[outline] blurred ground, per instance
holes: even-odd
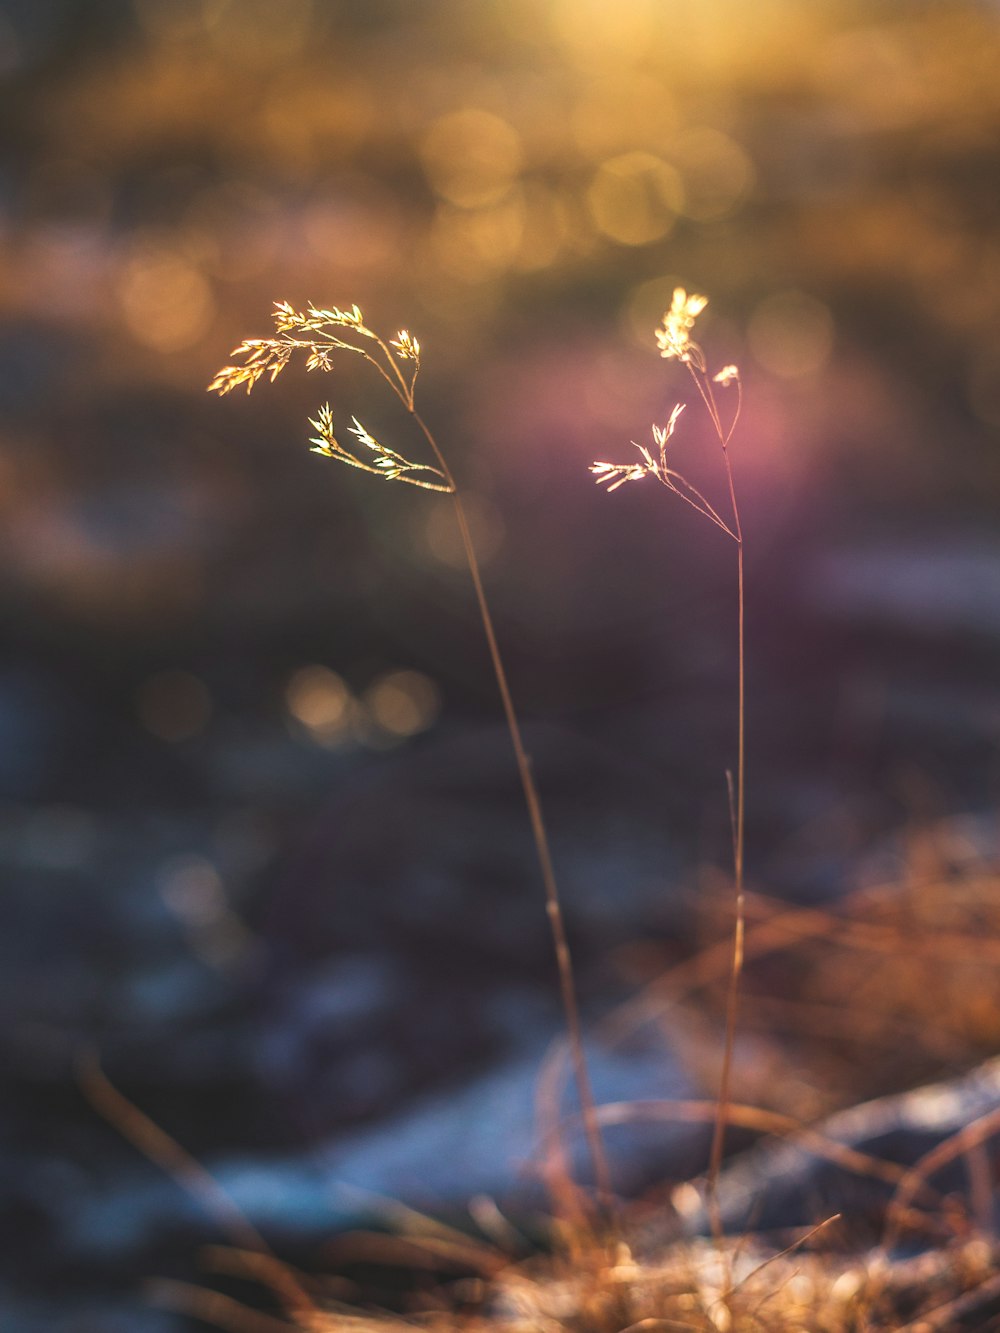
[[[830,903],[901,826],[996,806],[1000,720],[1000,453],[1000,98],[997,6],[963,0],[911,3],[540,0],[411,4],[371,0],[4,0],[0,5],[0,596],[0,851],[6,875],[2,970],[6,1163],[10,1318],[18,1329],[183,1328],[143,1311],[133,1278],[183,1267],[200,1223],[137,1202],[153,1172],[82,1104],[71,1066],[81,1042],[97,1042],[111,1077],[199,1156],[308,1162],[321,1147],[344,1175],[348,1131],[372,1182],[393,1187],[376,1136],[423,1097],[530,1067],[559,1026],[543,914],[507,744],[446,501],[351,474],[306,451],[307,419],[325,399],[385,435],[404,429],[375,384],[348,366],[323,379],[295,368],[249,398],[210,399],[203,389],[241,337],[267,335],[272,302],[359,305],[378,328],[411,328],[423,346],[422,405],[467,492],[515,692],[539,763],[588,1013],[596,1018],[654,967],[624,947],[641,937],[672,961],[696,940],[689,899],[699,868],[726,863],[725,769],[734,759],[733,551],[709,527],[646,486],[600,495],[585,468],[595,457],[624,457],[688,390],[651,335],[676,283],[711,297],[698,328],[714,365],[741,364],[748,402],[734,450],[748,539],[751,877],[767,892]],[[708,489],[719,487],[717,460],[691,406],[676,444],[685,469]],[[694,1077],[639,1050],[621,1084],[665,1094]],[[57,1273],[65,1301],[33,1309]],[[100,1244],[94,1208],[111,1199]]]

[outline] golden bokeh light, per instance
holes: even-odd
[[[298,669],[289,680],[285,693],[286,706],[290,715],[317,744],[332,748],[338,748],[354,739],[357,707],[349,687],[339,674],[324,666],[313,664]]]
[[[624,245],[634,246],[643,245],[662,238],[669,233],[684,205],[684,186],[680,175],[674,167],[655,155],[637,150],[611,157],[598,168],[587,193],[589,211],[595,226],[605,236]]]
[[[816,74],[818,84],[828,94],[862,115],[866,124],[888,129],[905,126],[918,116],[926,98],[926,91],[914,74],[912,55],[905,50],[905,32],[901,24],[873,23],[835,34],[817,51]]]
[[[437,685],[423,673],[411,670],[392,670],[376,678],[365,692],[363,700],[372,721],[387,736],[401,740],[406,739],[430,728],[438,717],[441,707],[441,696]]]
[[[719,220],[733,213],[751,191],[755,178],[754,166],[748,154],[729,136],[715,129],[699,127],[678,135],[672,142],[666,156],[680,172],[684,187],[683,212],[686,217],[702,222]]]
[[[610,4],[605,0],[551,0],[551,22],[553,33],[565,46],[570,54],[584,66],[606,66],[610,60],[629,60],[650,48],[664,19],[664,6],[657,0],[630,0],[626,3]]]
[[[515,182],[522,167],[523,156],[521,141],[517,131],[505,120],[482,108],[468,107],[447,114],[434,121],[423,134],[417,148],[429,182],[439,197],[460,208],[478,209],[496,204],[503,199]]]
[[[178,352],[191,347],[203,337],[215,315],[216,303],[209,283],[199,268],[181,253],[158,244],[140,242],[124,264],[117,283],[118,296],[125,325],[138,343],[158,353]]]
[[[426,515],[421,519],[423,544],[436,562],[452,569],[465,569],[466,558],[452,503],[446,500],[428,503]],[[482,495],[467,491],[463,496],[463,507],[479,560],[483,564],[489,564],[502,549],[507,534],[501,512]]]
[[[761,367],[779,378],[794,379],[815,375],[826,365],[832,352],[835,332],[833,317],[828,306],[807,293],[793,290],[777,293],[764,299],[755,309],[748,325],[747,336],[751,352]]]
[[[453,278],[470,282],[486,280],[515,265],[522,253],[526,217],[523,197],[517,192],[493,207],[471,210],[444,205],[438,209],[428,238],[429,253],[437,269]]]
[[[540,182],[523,183],[518,192],[522,212],[519,245],[512,259],[512,267],[522,271],[542,270],[557,261],[571,235],[571,219],[566,200],[555,190]]]
[[[653,151],[660,149],[677,128],[679,113],[674,97],[664,81],[642,71],[630,70],[617,73],[606,72],[584,81],[579,87],[570,116],[570,129],[577,148],[587,160],[598,161],[619,152],[643,148]]]

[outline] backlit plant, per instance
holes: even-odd
[[[275,336],[243,341],[231,354],[241,362],[223,367],[208,388],[223,395],[244,384],[249,392],[265,374],[273,382],[296,354],[304,355],[307,370],[331,371],[336,354],[351,354],[361,357],[385,382],[417,426],[434,463],[418,463],[380,442],[354,417],[348,433],[355,438],[346,443],[336,435],[332,408],[327,403],[310,422],[318,434],[311,440],[312,451],[383,478],[450,495],[514,752],[543,882],[582,1117],[599,1194],[606,1203],[610,1198],[611,1187],[585,1056],[570,953],[541,804],[510,691],[465,509],[456,480],[435,438],[415,406],[415,388],[421,368],[421,343],[405,329],[385,339],[369,326],[357,305],[345,309],[319,309],[310,304],[303,312],[282,301],[274,309]]]
[[[729,446],[741,413],[742,389],[739,369],[732,364],[711,375],[703,350],[691,337],[696,321],[707,305],[707,298],[678,287],[655,335],[661,358],[677,360],[687,368],[709,417],[722,451],[730,514],[725,519],[704,494],[668,463],[668,448],[684,409],[684,404],[675,405],[665,426],[652,425],[654,450],[632,441],[640,458],[627,463],[595,462],[590,467],[598,482],[613,491],[630,482],[653,478],[720,529],[737,547],[738,678],[737,764],[735,785],[729,773],[735,883],[736,913],[722,1072],[709,1169],[709,1196],[714,1210],[714,1194],[723,1152],[744,941],[745,723],[744,547],[743,533]],[[715,391],[717,385],[723,388],[736,387],[736,401],[728,421],[724,422]]]

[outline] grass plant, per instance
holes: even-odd
[[[507,1220],[479,1209],[485,1243],[400,1207],[396,1238],[356,1235],[347,1243],[362,1262],[397,1264],[420,1271],[424,1280],[409,1316],[360,1313],[344,1278],[324,1286],[287,1268],[199,1163],[111,1086],[94,1061],[81,1062],[81,1084],[94,1106],[130,1140],[195,1195],[233,1243],[205,1255],[212,1271],[258,1282],[272,1292],[280,1314],[258,1314],[227,1295],[177,1282],[157,1284],[156,1300],[233,1333],[403,1333],[416,1327],[449,1333],[623,1333],[927,1333],[990,1328],[1000,1302],[1000,1245],[987,1234],[992,1192],[984,1144],[1000,1131],[1000,1111],[983,1115],[908,1165],[839,1141],[789,1112],[746,1105],[733,1094],[734,1045],[744,972],[777,953],[824,944],[861,959],[905,956],[899,991],[914,996],[914,1031],[930,1027],[927,984],[913,966],[935,962],[950,969],[996,967],[997,945],[977,935],[997,877],[936,871],[927,885],[910,877],[911,900],[898,903],[899,884],[868,885],[845,898],[837,913],[779,905],[745,890],[746,720],[743,531],[730,450],[743,402],[739,370],[732,365],[713,374],[692,333],[707,300],[678,288],[656,334],[660,354],[686,367],[722,451],[726,500],[716,504],[671,465],[671,443],[685,409],[680,403],[629,463],[595,462],[590,470],[609,491],[652,477],[732,540],[737,554],[737,733],[735,774],[727,774],[733,845],[735,925],[724,938],[679,965],[613,1019],[619,1034],[691,993],[724,990],[725,1038],[718,1093],[714,1100],[594,1106],[583,1048],[571,962],[540,802],[510,692],[465,512],[453,473],[414,402],[421,346],[405,329],[385,340],[367,325],[359,310],[275,307],[275,337],[244,341],[209,387],[222,394],[276,376],[301,352],[309,370],[330,370],[335,355],[357,354],[374,369],[408,412],[430,456],[422,462],[380,442],[356,417],[341,440],[328,404],[314,418],[313,451],[376,476],[451,496],[523,788],[546,893],[585,1131],[601,1202],[611,1197],[601,1130],[643,1119],[713,1124],[705,1202],[712,1240],[683,1238],[682,1214],[696,1192],[682,1185],[651,1229],[639,1213],[604,1214],[602,1228],[576,1206],[579,1193],[564,1167],[558,1126],[551,1136],[553,1199],[563,1212],[554,1219],[555,1253],[544,1258],[514,1258]],[[717,1191],[728,1126],[784,1139],[889,1193],[881,1245],[853,1250],[836,1214],[777,1241],[724,1234]],[[973,1179],[971,1214],[942,1199],[931,1186],[936,1173],[957,1159],[966,1159]],[[939,1211],[942,1244],[901,1260],[895,1242],[927,1225],[925,1205]],[[912,925],[922,915],[933,925],[915,944]],[[735,387],[735,402],[725,414],[717,396]],[[981,1016],[973,1005],[968,1022],[975,1031]],[[809,972],[824,981],[819,961]]]
[[[609,1211],[613,1189],[596,1113],[584,1044],[571,956],[554,866],[541,802],[509,684],[469,524],[458,483],[438,443],[416,406],[416,387],[421,368],[421,343],[405,329],[385,339],[369,326],[357,304],[347,309],[320,309],[310,304],[303,312],[282,301],[274,309],[275,334],[270,338],[245,340],[231,353],[239,362],[222,368],[208,388],[223,395],[243,385],[249,393],[265,375],[273,382],[295,355],[305,356],[306,370],[330,371],[337,355],[357,355],[378,374],[415,424],[434,462],[418,463],[379,441],[354,417],[348,430],[353,439],[344,444],[336,435],[332,408],[327,402],[310,423],[318,433],[310,440],[313,452],[383,478],[450,495],[523,792],[544,889],[546,911],[553,942],[567,1032],[584,1129],[602,1213]]]
[[[745,924],[744,865],[746,788],[745,599],[743,530],[729,446],[742,411],[742,385],[738,366],[728,365],[711,375],[703,349],[691,338],[696,321],[709,302],[707,298],[678,287],[655,335],[662,358],[676,360],[688,370],[721,447],[729,499],[729,516],[725,519],[701,491],[668,464],[668,448],[685,406],[677,403],[665,425],[651,427],[655,452],[633,441],[640,460],[622,464],[597,461],[590,467],[598,482],[612,492],[627,483],[653,478],[710,522],[735,544],[737,556],[737,756],[735,784],[727,772],[733,840],[735,911],[722,1066],[708,1177],[710,1210],[717,1239],[722,1235],[715,1200],[716,1186],[723,1156],[744,947]],[[736,387],[735,407],[725,423],[715,392],[715,386]]]

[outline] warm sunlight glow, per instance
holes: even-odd
[[[728,135],[712,128],[696,128],[678,136],[671,142],[666,156],[680,173],[684,188],[682,211],[686,217],[699,222],[715,221],[728,216],[738,208],[753,187],[755,176],[753,164],[747,153]]]
[[[464,569],[464,553],[460,535],[451,506],[444,502],[429,505],[426,515],[421,517],[421,532],[424,544],[435,561],[452,569]],[[466,517],[481,561],[487,565],[497,556],[505,541],[506,531],[502,515],[495,505],[481,495],[474,492],[467,495],[465,501]]]
[[[519,134],[507,121],[492,113],[474,106],[447,114],[436,120],[424,134],[419,145],[420,156],[430,184],[441,198],[461,208],[479,208],[499,202],[513,185],[522,166],[522,151]]]
[[[204,335],[215,313],[215,303],[209,283],[197,267],[182,256],[156,245],[138,247],[126,264],[118,284],[118,293],[125,323],[135,340],[154,351],[164,353],[181,351],[193,345]]]
[[[323,746],[337,747],[348,741],[353,733],[354,703],[350,690],[341,676],[323,665],[309,665],[301,668],[294,673],[287,685],[285,695],[286,706],[292,718],[304,728],[312,740]]]
[[[769,296],[757,306],[750,320],[747,333],[750,348],[756,360],[766,370],[782,379],[796,379],[815,375],[825,366],[832,352],[835,332],[833,318],[828,306],[814,297],[799,291],[788,291]]]
[[[624,245],[643,245],[662,238],[670,231],[684,203],[683,183],[677,170],[659,157],[644,152],[634,151],[614,157],[601,164],[588,190],[587,201],[594,224],[603,235]]]
[[[432,680],[420,672],[409,670],[389,671],[378,677],[365,692],[364,701],[373,722],[390,736],[404,739],[428,729],[436,720],[441,708],[440,692]]]

